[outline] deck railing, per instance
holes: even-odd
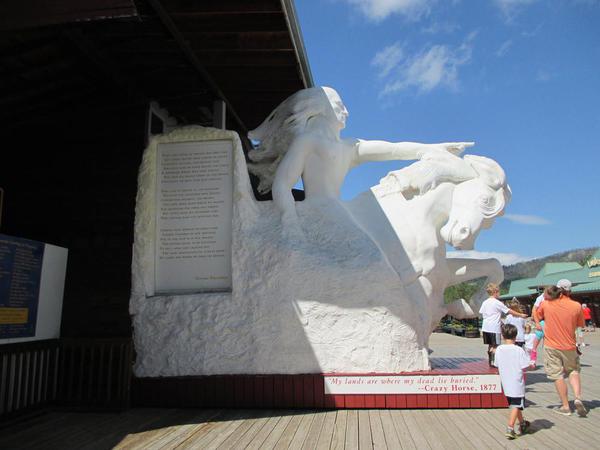
[[[129,407],[130,399],[132,349],[131,338],[94,339],[66,338],[59,339],[0,345],[0,420],[4,420],[51,405],[81,410],[121,410]]]
[[[56,401],[57,392],[59,340],[44,340],[40,341],[0,345],[0,419],[8,418],[17,414],[41,408]]]
[[[87,409],[105,409],[118,410],[128,408],[130,400],[131,364],[132,356],[132,346],[131,339],[124,338],[98,339],[87,339],[73,338],[71,339],[61,339],[61,346],[59,368],[60,377],[58,385],[58,394],[57,403],[62,406]]]

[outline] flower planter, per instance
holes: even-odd
[[[480,331],[478,330],[466,330],[464,334],[465,337],[472,338],[479,338],[480,336]]]

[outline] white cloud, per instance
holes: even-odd
[[[382,78],[386,77],[400,62],[403,56],[403,50],[401,44],[398,42],[385,48],[377,53],[371,62],[371,64],[380,70],[378,76]]]
[[[542,22],[532,29],[522,31],[521,34],[523,37],[530,38],[537,36],[537,35],[540,31],[544,25],[544,23]]]
[[[477,33],[472,31],[461,45],[457,47],[452,47],[448,45],[434,45],[411,56],[397,58],[392,64],[384,60],[382,55],[386,54],[392,46],[388,47],[377,53],[371,63],[380,69],[379,76],[386,79],[381,95],[389,95],[412,87],[421,92],[428,92],[439,86],[454,88],[458,87],[458,74],[459,68],[470,61],[472,53],[473,41]],[[400,47],[398,43],[393,45]]]
[[[438,0],[345,0],[356,7],[369,19],[375,21],[381,21],[393,14],[400,14],[411,20],[417,20],[422,16],[428,14],[432,4]]]
[[[501,11],[503,15],[507,21],[511,21],[518,12],[524,7],[533,3],[538,0],[494,0],[494,2]]]
[[[502,57],[507,53],[511,46],[512,46],[513,42],[510,38],[508,41],[503,42],[501,46],[496,50],[496,56],[501,57]]]
[[[446,33],[450,34],[460,29],[460,25],[450,22],[433,22],[427,27],[421,29],[422,33],[433,34]]]
[[[554,76],[553,74],[546,70],[542,69],[539,69],[536,75],[536,80],[542,82],[546,82],[551,80]]]
[[[528,225],[547,225],[551,223],[550,221],[544,218],[538,216],[532,215],[510,214],[506,214],[502,217],[516,223]]]
[[[514,253],[485,252],[473,250],[466,251],[450,251],[446,253],[449,258],[466,258],[479,259],[494,258],[498,259],[503,266],[506,266],[529,260],[535,259],[535,257],[530,257],[521,255]]]

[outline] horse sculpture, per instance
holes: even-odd
[[[487,282],[500,283],[503,279],[503,269],[497,259],[446,258],[446,243],[460,250],[471,250],[480,230],[491,227],[495,218],[502,215],[511,195],[504,172],[495,161],[481,156],[467,155],[463,159],[453,156],[455,165],[465,164],[475,171],[477,177],[456,183],[445,181],[438,184],[428,179],[429,191],[414,195],[415,174],[433,173],[425,167],[438,162],[421,161],[399,171],[392,172],[369,192],[364,193],[348,204],[348,211],[379,247],[397,272],[410,296],[426,295],[430,311],[430,329],[433,330],[441,318],[447,314],[460,318],[476,317],[473,308],[461,299],[446,306],[443,295],[446,287],[485,276]],[[476,311],[485,297],[484,287],[471,299]],[[387,218],[390,227],[386,227],[383,216]]]

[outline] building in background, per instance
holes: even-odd
[[[588,305],[592,311],[593,322],[597,324],[600,319],[600,248],[591,257],[584,266],[574,262],[564,262],[546,263],[535,277],[513,280],[507,294],[501,296],[502,301],[515,297],[530,309],[535,299],[543,290],[546,286],[554,285],[561,279],[568,279],[573,283],[572,296],[575,300]]]

